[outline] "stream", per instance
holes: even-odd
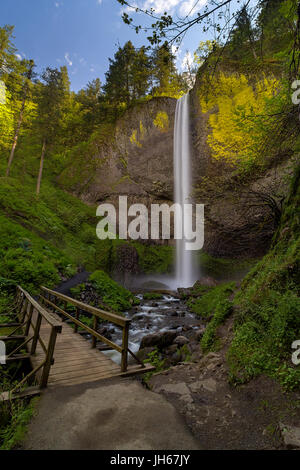
[[[133,353],[137,353],[140,347],[141,340],[144,336],[160,332],[160,333],[172,330],[178,333],[184,332],[193,329],[195,330],[201,327],[200,319],[188,311],[186,305],[178,298],[173,295],[169,295],[165,294],[161,299],[149,300],[144,300],[142,294],[137,295],[141,302],[139,306],[134,307],[129,311],[124,313],[126,317],[131,319],[129,338],[129,348]],[[105,328],[111,340],[120,346],[122,342],[122,331],[114,326],[108,324]],[[121,359],[120,354],[116,351],[105,351],[105,354],[111,358],[115,362],[119,364]]]

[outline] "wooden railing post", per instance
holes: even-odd
[[[52,326],[48,346],[47,353],[45,363],[43,369],[40,385],[41,390],[42,389],[47,387],[50,371],[52,365],[54,361],[53,359],[56,341],[57,333],[56,329]]]
[[[122,339],[122,349],[121,368],[121,372],[125,372],[127,371],[128,361],[128,345],[129,327],[129,323],[126,323],[123,328]]]
[[[16,313],[19,314],[20,312],[21,307],[22,303],[22,294],[18,287],[17,286],[16,301]]]
[[[23,323],[25,318],[28,305],[28,299],[25,297],[24,296],[23,302],[21,307],[20,316],[20,323]]]
[[[93,328],[97,333],[98,324],[98,320],[96,315],[94,315],[93,318]],[[92,336],[92,348],[96,348],[97,340],[98,339],[94,336]]]
[[[29,334],[31,323],[33,312],[34,308],[32,304],[30,304],[28,315],[28,318],[25,330],[25,336],[28,336]]]
[[[79,320],[79,309],[80,308],[76,307],[76,312],[75,316],[76,320]],[[74,333],[78,333],[78,324],[75,323],[74,329]]]
[[[32,339],[31,355],[34,355],[36,351],[37,344],[39,336],[42,319],[42,316],[40,312],[37,312],[37,319],[34,332],[33,341]]]

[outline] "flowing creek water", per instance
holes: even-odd
[[[125,312],[125,316],[131,319],[129,338],[129,347],[134,354],[139,350],[141,341],[144,336],[160,332],[171,331],[175,331],[179,334],[185,334],[185,331],[193,329],[198,330],[201,326],[200,320],[193,313],[189,312],[185,304],[178,298],[173,295],[163,295],[162,299],[148,300],[144,300],[142,294],[136,295],[140,300],[140,305],[133,308],[128,312]],[[117,344],[121,345],[122,342],[121,331],[112,325],[107,325],[107,332],[110,338]],[[120,364],[120,354],[115,351],[107,351],[104,353],[116,362]]]

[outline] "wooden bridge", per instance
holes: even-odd
[[[66,386],[96,381],[118,376],[122,377],[139,374],[151,371],[154,367],[139,360],[129,348],[128,343],[130,320],[121,316],[91,306],[42,286],[39,301],[34,300],[23,288],[17,287],[15,303],[11,309],[3,315],[11,320],[7,323],[0,323],[0,332],[2,327],[14,329],[6,336],[0,337],[7,344],[12,341],[20,343],[6,357],[6,362],[30,360],[32,369],[13,389],[2,394],[0,398],[5,400],[17,397],[37,394],[48,386]],[[122,344],[118,345],[105,337],[98,332],[99,322],[109,322],[122,329]],[[120,366],[103,353],[107,350],[115,350],[120,354],[121,362]],[[88,315],[92,320],[93,326],[87,326],[82,317]],[[88,333],[91,337],[91,343],[82,337],[81,333]],[[129,355],[134,359],[134,364],[128,364]]]

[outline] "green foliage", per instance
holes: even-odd
[[[231,283],[222,284],[214,288],[210,288],[199,286],[196,290],[195,294],[201,296],[195,299],[191,297],[188,301],[187,304],[191,311],[195,313],[203,318],[208,318],[214,314],[219,304],[223,304],[234,291],[235,287],[235,282],[229,282]]]
[[[149,293],[144,293],[143,295],[143,299],[146,300],[158,300],[163,298],[163,295],[158,293],[152,292],[147,292]]]
[[[154,120],[154,125],[162,132],[166,132],[169,128],[169,121],[168,114],[165,112],[158,112],[155,119]]]
[[[93,286],[103,301],[105,305],[109,306],[112,309],[117,312],[122,312],[131,308],[134,300],[133,296],[131,292],[124,288],[114,281],[103,271],[97,270],[90,276],[89,281],[92,282]]]
[[[201,346],[203,351],[206,352],[217,349],[219,345],[219,341],[217,337],[217,330],[220,325],[223,324],[227,317],[231,314],[232,310],[232,302],[226,299],[227,300],[219,300],[214,310],[213,317],[206,327],[204,334],[201,340]]]
[[[300,250],[300,224],[298,210],[300,199],[299,179],[300,175],[299,167],[296,171],[290,194],[285,206],[280,226],[275,236],[271,250],[250,272],[243,281],[240,293],[235,297],[235,302],[239,307],[239,313],[236,318],[234,338],[228,353],[228,359],[230,364],[231,380],[235,383],[244,382],[261,373],[265,373],[275,378],[285,387],[291,389],[300,385],[300,369],[292,365],[291,360],[292,351],[291,346],[292,342],[300,338],[300,311],[299,288]]]
[[[264,77],[255,81],[255,89],[246,76],[242,74],[233,74],[227,75],[221,72],[216,78],[216,86],[212,87],[206,95],[201,93],[201,107],[205,113],[214,108],[218,111],[211,114],[209,118],[209,123],[212,130],[207,140],[212,152],[213,157],[217,160],[223,160],[242,167],[256,163],[260,163],[262,149],[269,132],[278,116],[266,120],[266,116],[274,114],[270,109],[276,92],[276,99],[281,102],[281,95],[278,95],[279,83],[275,78]]]
[[[145,363],[149,363],[156,368],[154,369],[156,370],[147,373],[143,375],[143,379],[145,383],[147,383],[153,374],[161,371],[164,370],[165,366],[165,360],[162,355],[158,348],[155,348],[154,350],[149,353],[148,353],[147,357],[144,361]]]
[[[249,271],[251,267],[255,264],[257,260],[251,259],[241,259],[221,258],[217,258],[210,255],[201,250],[197,256],[197,261],[200,267],[201,267],[201,271],[204,276],[210,276],[214,278],[224,280],[233,278],[233,276]]]
[[[133,242],[132,244],[137,250],[139,257],[139,264],[144,274],[161,273],[166,273],[171,271],[173,267],[174,251],[172,247],[164,245],[156,246],[151,244],[150,246]]]
[[[107,96],[108,100],[113,102],[119,105],[125,102],[127,106],[132,102],[146,95],[149,87],[149,81],[151,72],[150,63],[150,58],[148,57],[146,48],[135,49],[131,41],[127,41],[123,47],[119,47],[118,51],[115,54],[114,59],[109,59],[110,65],[109,70],[106,74],[106,83],[103,88]]]
[[[27,426],[35,413],[36,404],[38,399],[33,399],[29,404],[24,400],[14,400],[8,405],[2,404],[0,411],[1,418],[0,421],[0,450],[12,450],[18,448],[25,436],[27,430]]]

